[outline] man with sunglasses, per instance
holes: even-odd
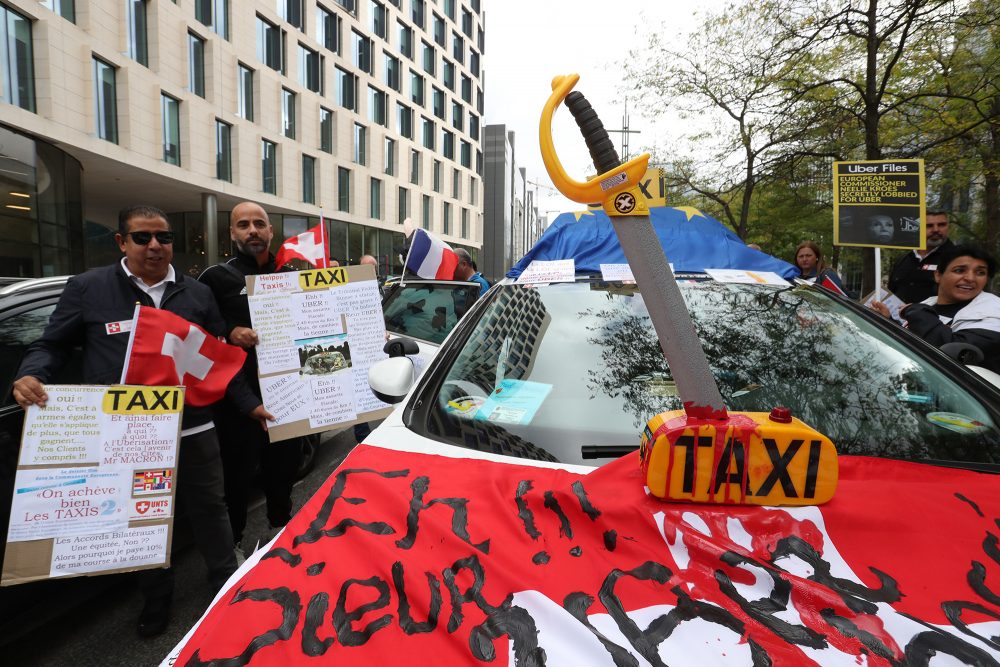
[[[174,235],[162,210],[148,206],[134,206],[120,211],[116,241],[124,256],[121,261],[74,276],[68,282],[41,338],[28,347],[13,386],[13,396],[22,408],[34,404],[44,407],[48,398],[44,388],[78,347],[82,347],[83,381],[88,384],[110,385],[120,383],[135,306],[139,304],[168,310],[216,335],[223,335],[226,327],[209,289],[197,281],[176,273],[172,265]],[[195,541],[207,565],[210,584],[217,591],[237,568],[228,517],[223,497],[223,476],[218,444],[210,407],[184,407],[178,462],[176,497],[179,513],[189,518]],[[167,568],[140,571],[139,584],[146,600],[136,628],[141,637],[160,635],[167,627],[173,590],[173,573]],[[270,416],[253,393],[241,373],[230,384],[226,394],[244,413],[262,421]]]

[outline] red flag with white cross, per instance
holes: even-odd
[[[194,406],[210,405],[223,397],[229,383],[242,366],[247,353],[240,348],[220,341],[200,327],[171,312],[141,305],[137,310],[131,333],[122,382],[128,384],[163,386],[182,385],[186,386],[185,403]]]
[[[325,232],[325,224],[321,215],[321,220],[319,224],[298,235],[284,241],[276,256],[275,264],[279,269],[292,259],[302,259],[317,268],[328,268],[329,264],[328,244]]]

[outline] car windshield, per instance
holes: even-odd
[[[388,298],[383,306],[387,332],[415,338],[438,345],[444,340],[467,309],[478,296],[478,285],[470,286],[463,283],[407,283],[396,288]]]
[[[533,288],[508,284],[496,292],[446,370],[420,391],[426,410],[421,415],[429,435],[454,444],[507,454],[582,463],[581,447],[611,448],[636,447],[645,422],[659,412],[683,408],[637,287],[596,281],[556,284]],[[731,410],[765,412],[776,406],[790,406],[794,415],[832,439],[841,453],[925,460],[1000,462],[1000,435],[988,411],[971,394],[898,339],[820,291],[805,285],[782,287],[722,283],[708,280],[679,280],[680,285],[725,402]]]

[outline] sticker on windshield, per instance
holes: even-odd
[[[979,421],[965,415],[949,412],[931,412],[926,415],[927,420],[936,425],[949,430],[961,433],[974,433],[985,429],[987,425]]]
[[[475,420],[515,424],[529,424],[551,390],[552,385],[548,384],[510,379],[503,379],[479,408],[475,415]]]

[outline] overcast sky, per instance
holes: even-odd
[[[541,111],[551,91],[551,78],[558,74],[578,73],[582,77],[576,88],[586,96],[608,129],[621,129],[625,109],[621,96],[624,91],[620,76],[621,63],[627,58],[630,49],[644,47],[648,33],[664,24],[671,33],[681,36],[697,27],[696,9],[720,6],[719,0],[652,2],[648,0],[485,0],[485,123],[505,125],[515,132],[515,159],[519,167],[526,167],[528,179],[552,187],[541,158],[538,142],[538,128]],[[569,112],[562,105],[553,120],[555,149],[568,175],[581,182],[593,169],[585,144]],[[629,127],[642,133],[630,135],[630,153],[637,154],[643,146],[657,144],[657,130],[633,103],[629,104]],[[584,208],[547,189],[537,186],[539,214],[544,215],[551,210],[566,211]],[[610,135],[620,152],[621,134]]]

